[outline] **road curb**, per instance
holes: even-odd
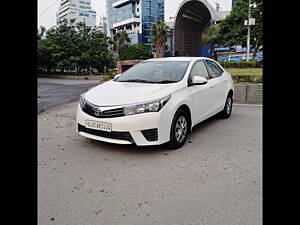
[[[251,106],[258,107],[262,107],[262,105],[260,104],[241,104],[233,103],[234,106],[249,106],[253,107]]]
[[[262,103],[262,84],[234,84],[234,103],[241,104],[256,104],[261,105]]]

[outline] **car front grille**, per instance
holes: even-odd
[[[83,111],[89,115],[98,118],[108,118],[119,117],[124,116],[124,112],[123,107],[119,108],[108,109],[104,109],[108,107],[100,107],[91,103],[87,102],[86,102],[83,107],[82,110]],[[100,108],[102,109],[100,113],[99,111],[99,107]]]
[[[124,140],[129,141],[132,143],[134,143],[134,141],[130,133],[128,132],[110,131],[112,132],[103,131],[87,128],[84,126],[80,124],[78,124],[78,130],[79,132],[83,132],[94,135],[107,138],[120,140]]]
[[[157,128],[153,129],[143,130],[141,131],[146,140],[150,142],[157,141],[158,139],[158,129]]]

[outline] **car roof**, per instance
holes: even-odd
[[[211,60],[210,58],[204,57],[167,57],[163,58],[154,58],[146,60],[144,61],[189,61],[202,59],[206,59]]]

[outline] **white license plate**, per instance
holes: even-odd
[[[112,127],[111,123],[100,122],[91,120],[85,120],[85,126],[88,128],[90,128],[99,130],[104,131],[111,132],[112,128]]]

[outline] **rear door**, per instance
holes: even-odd
[[[225,103],[226,93],[225,94],[226,88],[226,76],[224,75],[224,71],[218,64],[211,60],[205,60],[205,63],[207,67],[211,83],[210,84],[209,88],[213,90],[210,92],[214,95],[212,99],[213,99],[212,108],[213,111],[217,111],[223,109]]]

